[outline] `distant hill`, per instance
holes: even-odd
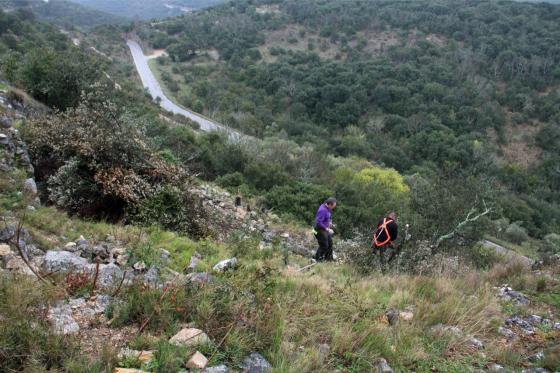
[[[33,11],[39,19],[53,23],[66,28],[71,26],[84,27],[93,27],[105,24],[120,24],[126,22],[126,19],[91,8],[87,7],[65,0],[52,0],[48,1],[36,0],[2,0],[0,3],[0,8],[5,10],[28,9]]]
[[[208,7],[223,3],[226,0],[169,0],[165,1],[161,0],[123,0],[119,1],[109,0],[72,0],[73,2],[114,15],[131,19],[144,19],[165,18],[175,16],[194,10]]]

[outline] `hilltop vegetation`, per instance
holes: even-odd
[[[294,158],[281,157],[286,166],[267,175],[273,184],[295,192],[293,179],[317,186],[322,185],[341,195],[333,176],[323,168],[325,156],[358,157],[395,169],[404,175],[416,175],[436,186],[438,179],[461,179],[473,176],[481,186],[489,182],[496,193],[490,198],[495,204],[499,215],[518,223],[534,237],[543,237],[560,229],[558,162],[560,108],[558,99],[560,30],[558,26],[560,7],[548,4],[531,4],[508,2],[475,2],[457,8],[453,2],[313,1],[239,1],[231,4],[137,29],[138,36],[155,48],[165,48],[170,57],[160,57],[154,65],[168,91],[179,103],[260,138],[268,138],[268,147],[253,162],[241,157],[238,166],[220,179],[226,185],[234,188],[246,185],[265,192],[271,185],[256,186],[251,165],[255,161],[276,167],[278,158],[268,158],[266,154],[283,143],[289,154],[312,152],[315,160],[307,167],[293,166]],[[268,198],[269,207],[278,207],[274,198]],[[473,193],[471,200],[489,199]],[[290,211],[305,222],[309,217]],[[306,169],[306,176],[297,173]]]
[[[116,16],[131,19],[157,19],[175,16],[182,14],[186,12],[216,5],[224,2],[224,0],[171,0],[167,1],[151,0],[121,0],[117,1],[107,0],[69,0],[92,9],[96,9]]]

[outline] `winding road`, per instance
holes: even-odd
[[[239,133],[229,128],[219,124],[201,115],[187,109],[181,107],[171,101],[164,93],[158,81],[151,70],[148,64],[150,57],[145,56],[139,44],[135,41],[131,40],[127,40],[127,44],[130,50],[137,70],[140,76],[143,85],[155,100],[159,97],[161,99],[160,106],[164,109],[175,114],[180,114],[190,119],[199,124],[201,130],[206,131],[226,131],[230,137],[235,138],[239,137]]]

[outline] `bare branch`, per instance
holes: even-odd
[[[463,221],[459,222],[455,228],[450,232],[438,238],[435,244],[436,249],[442,242],[455,236],[458,231],[470,223],[474,222],[493,211],[493,209],[486,206],[485,200],[483,201],[484,207],[484,211],[474,216],[471,216],[477,212],[475,207],[471,208],[466,217]]]

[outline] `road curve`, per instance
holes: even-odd
[[[149,57],[145,56],[139,44],[135,41],[131,40],[127,40],[127,44],[130,50],[137,70],[140,76],[143,86],[147,89],[155,101],[158,96],[161,100],[159,105],[164,109],[175,114],[180,114],[190,119],[199,124],[201,130],[206,131],[215,131],[217,130],[226,131],[230,137],[239,137],[238,133],[232,130],[206,118],[192,111],[182,108],[171,101],[164,93],[159,83],[155,77],[148,64]]]

